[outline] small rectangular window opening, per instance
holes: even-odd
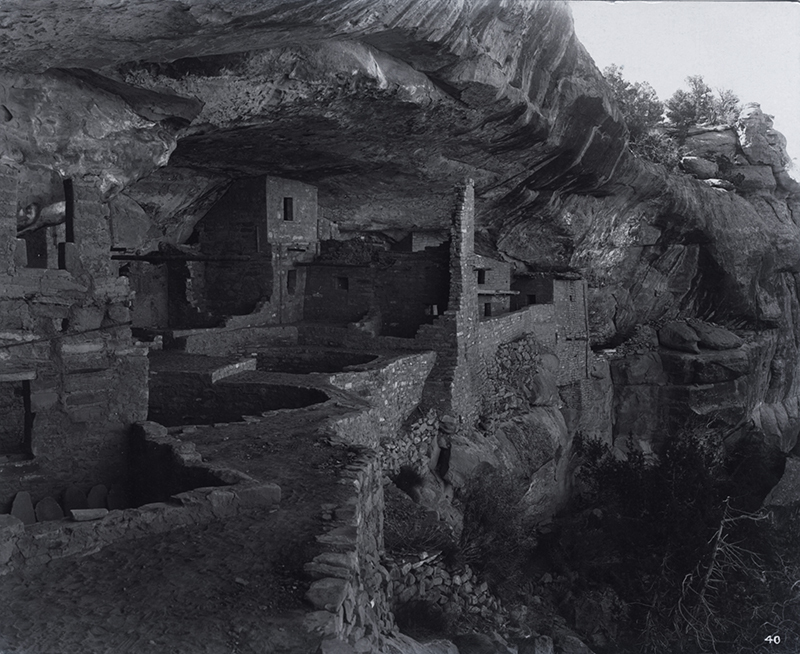
[[[287,271],[287,277],[286,281],[287,287],[287,294],[291,295],[295,294],[297,282],[297,271],[293,269]]]
[[[432,316],[438,316],[439,314],[438,306],[437,304],[433,304],[431,305],[427,305],[425,311],[425,315]]]
[[[534,294],[528,294],[527,297],[527,304],[530,305],[534,305],[537,303],[536,300],[536,295]]]
[[[292,197],[283,197],[283,221],[294,221],[294,205]]]
[[[339,276],[335,278],[336,289],[343,290],[345,291],[349,290],[349,278],[347,277]]]
[[[63,181],[64,197],[64,212],[65,230],[64,235],[65,239],[64,242],[58,243],[58,268],[63,270],[67,268],[67,248],[65,243],[74,243],[74,193],[73,184],[71,179],[66,179]]]
[[[484,303],[483,308],[483,313],[484,317],[488,317],[492,316],[492,304],[490,303]]]
[[[75,243],[74,232],[74,194],[73,183],[71,179],[65,179],[63,182],[65,206],[65,241],[69,243]]]
[[[477,284],[482,285],[486,283],[486,271],[484,270],[478,270],[477,273]]]

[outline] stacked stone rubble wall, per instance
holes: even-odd
[[[380,651],[385,642],[385,636],[394,630],[394,620],[388,600],[390,577],[388,570],[382,565],[380,557],[383,547],[383,473],[379,454],[373,449],[360,447],[358,458],[341,472],[341,483],[350,489],[350,496],[340,504],[321,507],[325,517],[330,517],[329,529],[317,539],[324,550],[305,566],[306,572],[314,579],[306,596],[316,610],[306,615],[304,622],[307,629],[318,634],[322,643],[322,651],[363,652]],[[342,648],[327,650],[324,641],[328,641],[327,646]]]
[[[130,330],[130,291],[125,277],[119,277],[108,255],[110,244],[107,219],[108,209],[99,190],[89,184],[74,182],[74,242],[61,243],[61,257],[46,268],[26,267],[25,241],[15,238],[17,201],[28,190],[19,188],[17,173],[0,174],[0,229],[7,247],[0,249],[0,378],[4,384],[21,379],[29,380],[30,430],[27,460],[0,461],[0,511],[9,511],[12,497],[20,490],[29,491],[35,500],[54,493],[68,484],[109,484],[126,474],[127,430],[132,423],[147,417],[147,349],[134,345]]]
[[[281,490],[276,484],[259,482],[238,471],[204,464],[194,445],[169,437],[165,428],[157,423],[147,422],[134,425],[132,431],[133,449],[140,453],[142,467],[158,467],[184,488],[193,480],[214,483],[206,486],[174,493],[164,501],[150,502],[137,508],[111,510],[101,518],[88,521],[74,521],[70,518],[27,524],[13,515],[0,515],[0,576],[22,566],[45,564],[52,560],[70,556],[84,556],[98,551],[113,542],[226,518],[255,508],[278,506]]]

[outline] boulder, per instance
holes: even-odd
[[[729,169],[725,175],[725,179],[732,183],[738,190],[745,192],[752,192],[762,190],[774,190],[777,186],[776,178],[771,167],[762,165],[737,166]]]
[[[318,650],[317,649],[318,654],[357,654],[356,650],[345,640],[338,637],[331,637],[323,640]]]
[[[611,373],[613,381],[616,386],[645,384],[658,385],[663,385],[668,382],[668,378],[664,371],[660,355],[655,352],[647,352],[646,354],[630,356],[612,360],[611,365]]]
[[[455,644],[448,640],[430,640],[423,643],[415,640],[411,637],[401,633],[397,633],[387,638],[383,651],[387,654],[460,654],[458,649]]]
[[[696,332],[687,323],[675,321],[672,321],[665,324],[658,332],[658,337],[660,345],[666,348],[675,350],[695,353],[699,353],[698,343],[700,339]]]
[[[778,187],[785,191],[791,195],[800,195],[800,183],[793,178],[789,173],[784,170],[775,173],[775,176]]]
[[[762,432],[765,443],[776,448],[785,453],[793,450],[797,444],[800,433],[800,421],[791,416],[784,403],[765,404],[758,406],[753,412],[754,423]]]
[[[764,113],[758,103],[748,103],[743,108],[739,116],[736,127],[741,148],[748,161],[754,165],[765,165],[777,172],[785,169],[790,160],[786,152],[786,139],[781,133],[774,130],[772,117]]]
[[[566,499],[566,494],[557,477],[556,462],[551,460],[533,474],[527,491],[523,498],[522,503],[524,507],[525,514],[534,521],[543,521],[552,516],[560,507]]]
[[[706,179],[717,178],[719,171],[719,166],[713,161],[695,156],[684,156],[681,160],[680,164],[682,169],[686,172],[700,179]]]
[[[699,354],[693,354],[675,351],[663,350],[660,355],[662,368],[669,383],[683,385],[711,384],[736,380],[752,372],[750,359],[747,350],[741,348],[734,350],[712,351],[704,351]]]
[[[684,148],[687,156],[708,159],[714,159],[718,157],[724,157],[732,161],[735,156],[738,144],[737,136],[733,129],[723,129],[697,132],[685,137]]]
[[[474,632],[455,636],[452,640],[458,648],[459,654],[511,654],[512,650],[502,643],[496,641],[487,635]]]
[[[350,589],[350,583],[344,579],[327,577],[313,582],[306,594],[306,598],[318,609],[325,610],[335,613],[343,603]]]
[[[554,646],[553,641],[549,636],[542,635],[530,638],[518,644],[518,654],[554,654]]]
[[[526,384],[526,390],[528,394],[528,398],[532,406],[558,406],[559,399],[556,375],[549,371],[543,369],[530,377]]]
[[[729,191],[735,190],[735,186],[729,181],[717,178],[703,180],[704,183],[713,188]]]
[[[556,651],[562,654],[593,654],[593,651],[572,631],[565,627],[557,627],[554,631],[553,637]]]
[[[783,475],[778,483],[772,490],[764,501],[765,507],[780,506],[795,506],[800,504],[800,460],[796,457],[788,457]]]
[[[695,332],[699,338],[699,346],[705,348],[716,350],[736,349],[742,346],[743,342],[741,338],[723,327],[713,325],[703,321],[697,320],[690,320],[688,323]]]

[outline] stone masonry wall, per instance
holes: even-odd
[[[262,299],[269,298],[272,291],[272,252],[264,234],[266,230],[266,192],[263,179],[248,179],[234,182],[225,194],[200,221],[196,228],[200,235],[200,249],[203,255],[216,259],[205,263],[204,270],[206,305],[209,311],[218,316],[251,313]],[[237,256],[242,260],[232,260]]]
[[[380,334],[413,339],[421,324],[433,322],[434,317],[445,310],[447,303],[448,268],[446,255],[438,249],[411,253],[394,252],[386,256],[386,263],[356,266],[343,263],[329,263],[312,265],[307,268],[307,291],[304,318],[311,321],[341,323],[356,322],[372,311],[379,311],[381,320]]]
[[[388,600],[390,576],[379,557],[383,548],[383,472],[377,451],[361,447],[359,457],[343,471],[341,482],[351,489],[350,497],[341,504],[323,507],[330,526],[327,532],[316,538],[325,550],[305,566],[306,572],[315,580],[311,585],[306,596],[316,610],[306,615],[304,622],[307,629],[321,637],[320,652],[350,654],[380,651],[386,641],[384,635],[393,630],[394,623]]]
[[[331,427],[341,440],[348,443],[362,445],[378,449],[384,444],[389,443],[397,437],[404,422],[420,402],[426,380],[434,366],[436,355],[432,351],[419,354],[409,354],[395,359],[377,369],[365,371],[336,373],[329,378],[331,384],[365,399],[370,405],[366,410],[337,420]]]
[[[474,619],[482,620],[488,629],[502,630],[509,621],[509,614],[498,598],[492,595],[485,581],[480,581],[478,576],[469,565],[456,568],[446,565],[442,560],[441,553],[424,553],[419,556],[413,556],[386,558],[384,562],[391,578],[390,599],[394,610],[412,601],[422,601],[439,606],[451,612],[459,612]]]
[[[556,353],[560,360],[559,384],[563,385],[577,382],[588,377],[590,364],[590,349],[588,335],[588,311],[586,295],[586,282],[582,279],[555,279],[553,288],[555,320],[558,327]]]
[[[27,268],[23,257],[15,257],[18,199],[31,190],[18,188],[18,172],[8,169],[0,171],[0,307],[0,376],[7,380],[29,380],[30,455],[27,460],[0,463],[0,512],[9,511],[11,499],[19,491],[29,491],[36,501],[70,484],[91,486],[100,483],[109,485],[126,474],[127,432],[130,424],[147,416],[147,351],[134,345],[130,333],[130,292],[126,278],[120,278],[109,256],[110,240],[107,206],[99,189],[82,181],[74,183],[74,213],[72,242],[63,242],[57,268]]]
[[[27,525],[15,516],[0,514],[0,576],[18,567],[45,564],[55,559],[71,556],[82,556],[95,552],[113,542],[153,533],[160,533],[192,524],[200,524],[229,517],[256,507],[271,507],[279,504],[281,489],[276,484],[259,482],[238,471],[204,464],[194,445],[169,437],[164,427],[150,421],[134,425],[132,432],[133,448],[139,451],[142,467],[148,468],[153,464],[166,474],[170,482],[156,490],[157,494],[168,493],[159,500],[132,509],[101,511],[90,520],[55,519]]]
[[[437,351],[437,364],[428,380],[424,395],[426,405],[459,416],[467,423],[474,423],[478,416],[474,391],[474,377],[480,378],[480,361],[476,353],[476,328],[478,321],[477,308],[478,304],[476,275],[474,268],[474,183],[469,179],[458,192],[452,220],[450,247],[450,273],[448,309],[430,325],[422,325],[415,338]]]

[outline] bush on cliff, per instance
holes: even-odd
[[[785,635],[800,606],[800,593],[795,585],[798,555],[776,547],[777,541],[767,513],[748,513],[737,508],[736,483],[717,434],[698,429],[684,432],[667,443],[659,457],[645,455],[631,444],[627,459],[617,459],[606,445],[595,442],[578,443],[583,462],[578,478],[579,490],[576,509],[561,520],[548,548],[557,569],[580,580],[572,592],[580,598],[609,586],[626,605],[613,652],[752,652],[780,625]]]
[[[718,89],[716,94],[700,75],[686,77],[687,89],[678,89],[666,103],[667,117],[672,124],[681,129],[693,125],[707,124],[711,125],[732,124],[737,120],[741,107],[738,96],[729,89]]]
[[[480,467],[468,482],[460,497],[463,513],[463,527],[460,540],[460,557],[484,576],[494,588],[522,575],[525,561],[536,544],[535,531],[528,522],[522,509],[522,501],[528,486],[524,480],[508,472],[487,465]]]
[[[661,102],[652,86],[646,82],[631,82],[622,77],[623,66],[612,65],[603,69],[603,75],[611,90],[628,128],[630,149],[636,155],[653,162],[661,164],[670,170],[676,170],[680,157],[680,143],[668,132],[670,128],[676,128],[679,135],[684,133],[689,126],[702,124],[715,125],[735,123],[741,108],[739,98],[729,88],[713,90],[700,75],[686,77],[687,89],[677,89],[666,103]]]
[[[650,84],[646,82],[630,82],[622,76],[623,67],[612,65],[603,70],[603,74],[612,91],[617,104],[625,120],[629,133],[629,145],[633,153],[655,163],[659,163],[671,170],[676,169],[678,162],[678,151],[676,142],[661,129],[665,107]]]

